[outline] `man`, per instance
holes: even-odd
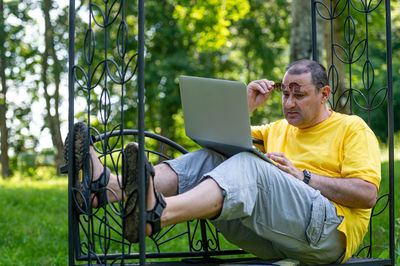
[[[146,231],[148,236],[163,227],[185,221],[201,218],[208,218],[227,239],[245,250],[262,258],[293,258],[307,264],[338,263],[347,260],[356,250],[367,230],[371,209],[375,204],[380,181],[380,167],[378,143],[373,133],[360,118],[337,113],[327,108],[326,103],[330,94],[325,68],[316,62],[302,59],[289,66],[281,84],[264,79],[252,82],[248,85],[248,99],[250,112],[263,105],[268,99],[275,86],[282,91],[282,103],[285,119],[267,125],[252,127],[252,136],[264,141],[262,149],[270,159],[276,162],[276,166],[268,163],[247,151],[228,158],[206,149],[193,152],[176,159],[162,163],[153,168],[146,162],[146,169],[148,182],[147,205],[148,213]],[[137,173],[137,145],[132,143],[125,148],[125,173],[123,179],[106,171],[102,174],[104,167],[97,158],[92,146],[90,150],[93,180],[108,187],[104,190],[99,189],[93,197],[93,206],[99,206],[124,198],[126,202],[124,221],[124,237],[133,242],[138,240]],[[75,154],[79,154],[78,140],[86,135],[87,128],[75,132]],[[123,193],[120,188],[121,182],[125,184]],[[83,190],[78,180],[76,187]],[[83,206],[82,200],[77,201]]]

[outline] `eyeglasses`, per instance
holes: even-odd
[[[295,92],[299,91],[302,86],[315,85],[313,84],[299,84],[295,82],[293,82],[286,85],[282,83],[275,83],[274,88],[277,89],[278,89],[283,92],[283,91],[287,91],[288,89],[293,92]]]

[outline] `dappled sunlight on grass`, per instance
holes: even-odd
[[[35,172],[37,172],[37,178],[32,178],[23,176],[19,173],[15,174],[12,178],[5,180],[0,178],[0,186],[7,188],[23,188],[46,189],[59,188],[63,187],[67,188],[68,182],[67,177],[60,177],[55,175],[55,173],[52,177],[46,176],[47,174],[40,175],[46,171],[45,169],[39,169]]]

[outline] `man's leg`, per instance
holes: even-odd
[[[215,222],[217,228],[229,235],[229,239],[239,246],[245,246],[247,251],[259,256],[263,257],[271,253],[264,249],[274,248],[282,255],[302,260],[307,263],[334,262],[343,253],[345,246],[343,235],[335,229],[341,222],[341,218],[336,216],[336,211],[333,205],[318,192],[275,167],[248,153],[241,153],[231,158],[222,164],[223,159],[208,158],[211,163],[207,164],[205,159],[193,166],[194,159],[202,155],[203,151],[186,156],[191,160],[176,160],[168,162],[175,175],[167,168],[157,170],[155,186],[166,194],[178,192],[183,194],[166,198],[167,206],[162,213],[161,222],[162,227],[175,223],[200,218],[218,218]],[[157,180],[162,177],[163,170],[168,172],[172,181],[172,186],[167,186]],[[151,183],[149,188],[147,209],[152,209],[155,203],[155,199]],[[229,230],[229,224],[233,221],[237,222],[235,231]],[[245,239],[241,236],[250,230],[252,239]],[[151,227],[147,225],[147,234],[151,234]],[[239,243],[238,239],[244,240],[250,243]],[[251,240],[257,236],[257,240]]]
[[[223,156],[207,150],[199,150],[175,160],[155,166],[155,170],[154,185],[152,178],[150,181],[147,202],[147,210],[151,210],[156,205],[156,199],[153,190],[153,186],[166,197],[165,200],[167,205],[160,220],[163,227],[185,221],[203,218],[203,219],[215,217],[220,213],[223,201],[223,195],[222,190],[213,179],[208,178],[197,184],[204,173],[211,170],[225,159]],[[110,174],[110,180],[107,186],[108,190],[108,198],[110,202],[115,202],[122,199],[122,192],[120,188],[121,178],[113,174]],[[89,147],[93,164],[93,178],[95,181],[102,172],[104,167],[97,157],[93,147]],[[177,167],[177,164],[181,166],[180,170],[173,170],[170,165]],[[148,235],[151,234],[151,228],[149,223],[146,230]],[[179,179],[187,179],[181,182],[186,185],[178,186]],[[182,173],[183,168],[190,168],[189,172]],[[97,204],[96,197],[93,201],[94,208]],[[178,190],[187,192],[178,195]],[[179,177],[175,171],[181,172]]]
[[[156,190],[157,190],[167,197],[179,194],[178,193],[178,176],[171,168],[168,164],[161,163],[161,164],[155,166],[155,175],[154,179],[155,185]],[[108,200],[112,203],[122,200],[122,191],[120,187],[122,183],[121,177],[118,176],[110,172],[110,177],[109,182],[107,185],[108,190],[107,191]],[[90,146],[91,161],[93,164],[93,174],[92,176],[93,180],[97,180],[105,168],[97,156],[97,155],[93,147]],[[98,199],[94,198],[93,203],[93,207],[97,207],[97,200]]]
[[[178,194],[178,178],[177,174],[173,171],[169,165],[164,163],[160,163],[162,164],[157,165],[154,167],[155,171],[154,181],[156,190],[163,194],[164,196],[168,197],[173,196]]]
[[[204,219],[216,217],[220,213],[224,198],[223,191],[213,179],[208,178],[202,179],[205,173],[209,172],[224,161],[225,157],[215,152],[205,149],[189,153],[174,160],[170,160],[155,166],[155,172],[154,183],[156,190],[166,196],[165,200],[167,204],[162,214],[161,221],[161,226],[164,227],[181,222],[188,221],[195,219]],[[151,210],[155,205],[155,198],[152,186],[153,186],[151,179],[148,193],[147,210]],[[151,228],[148,223],[146,230],[147,235],[151,235]]]
[[[336,262],[345,250],[345,236],[337,230],[343,218],[337,216],[335,206],[318,191],[252,154],[248,153],[240,153],[230,158],[205,175],[212,177],[226,193],[220,215],[212,222],[226,237],[230,241],[249,252],[263,258],[270,258],[274,256],[294,258],[308,264]],[[243,237],[250,230],[253,235],[251,239]],[[271,252],[271,248],[279,251],[279,253]],[[234,220],[235,226],[231,225]]]
[[[198,219],[207,219],[216,217],[221,211],[224,197],[223,196],[222,190],[214,180],[210,178],[207,178],[192,189],[182,194],[164,198],[167,204],[162,214],[161,221],[161,226],[164,227],[182,222]],[[154,194],[149,192],[148,205],[148,209],[152,209],[155,204],[155,199]]]
[[[199,151],[192,152],[173,160],[166,161],[154,167],[155,171],[154,181],[156,190],[158,191],[167,197],[173,196],[187,191],[196,186],[205,173],[210,171],[226,159],[225,157],[209,150],[197,150]],[[122,192],[120,188],[122,182],[121,177],[111,173],[109,182],[107,188],[109,189],[107,194],[110,202],[117,202],[118,200],[122,200]],[[93,147],[90,145],[90,153],[93,164],[93,172],[92,179],[97,180],[105,168],[99,159]],[[94,207],[97,206],[97,200],[94,198]]]
[[[342,234],[337,232],[336,227],[341,220],[333,214],[325,216],[325,214],[334,211],[334,207],[329,205],[329,201],[320,198],[320,194],[306,185],[264,161],[249,153],[239,154],[225,161],[208,155],[206,161],[203,157],[205,150],[189,155],[187,159],[167,162],[176,174],[172,179],[178,180],[179,190],[182,194],[166,198],[167,205],[161,217],[161,223],[162,227],[190,220],[202,218],[217,219],[212,221],[226,238],[247,251],[263,258],[281,258],[290,257],[300,259],[309,262],[323,261],[332,262],[338,259],[344,250]],[[310,222],[311,217],[319,213],[324,217],[316,217],[317,226]],[[318,239],[307,239],[307,229],[316,233],[310,236]],[[327,224],[321,228],[318,224],[327,217]],[[152,200],[148,200],[148,208],[156,203]],[[151,233],[151,228],[147,225],[147,234]],[[300,182],[300,188],[291,181]],[[191,183],[186,187],[182,187],[183,183]],[[197,157],[202,163],[195,163]],[[298,201],[297,205],[290,204]]]

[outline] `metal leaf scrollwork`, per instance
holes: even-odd
[[[117,43],[118,53],[121,58],[125,57],[127,49],[128,33],[128,27],[125,21],[122,21],[119,26],[117,36]]]
[[[335,65],[332,64],[329,68],[328,73],[328,81],[330,82],[331,88],[331,98],[329,99],[329,103],[331,107],[331,108],[336,109],[334,106],[337,101],[336,100],[335,96],[340,84],[339,83],[339,74],[337,69]]]
[[[100,112],[101,120],[103,123],[107,123],[109,121],[111,110],[111,106],[110,93],[108,89],[106,88],[105,87],[102,91],[100,98],[99,104],[99,108]]]
[[[80,214],[79,219],[80,243],[79,247],[81,259],[92,259],[104,264],[108,261],[124,261],[137,258],[137,253],[134,253],[136,246],[129,243],[122,237],[122,217],[124,217],[124,202],[117,200],[118,196],[114,190],[107,189],[109,196],[107,206],[100,208],[92,208],[90,203],[86,211]],[[187,247],[188,251],[181,251],[186,252],[203,253],[220,251],[218,232],[213,226],[206,221],[194,221],[186,223],[186,228],[176,225],[166,228],[151,238],[154,246],[157,253],[162,253],[163,247],[172,241],[180,241],[187,239]],[[121,174],[122,158],[124,155],[124,150],[119,148],[114,139],[121,139],[122,135],[119,124],[111,131],[105,134],[94,128],[90,127],[93,137],[93,142],[101,145],[94,145],[95,150],[100,154],[99,156],[103,161],[107,159],[113,167],[112,171]],[[159,138],[160,144],[154,145],[157,149],[146,147],[145,150],[147,157],[156,163],[168,159],[172,159],[163,151],[167,151],[171,145],[177,145],[172,142],[162,139],[156,135],[152,135],[152,138]],[[122,255],[116,257],[112,252],[122,245],[123,247]],[[132,137],[136,138],[137,131],[127,133],[126,138]],[[110,204],[111,198],[115,198],[116,202]],[[173,148],[186,152],[180,148],[171,146]],[[119,186],[124,189],[123,181]],[[90,187],[90,180],[88,186]]]
[[[347,16],[345,21],[343,29],[344,29],[344,38],[347,45],[347,46],[351,46],[353,44],[356,34],[356,29],[354,20],[352,16]]]
[[[211,227],[209,222],[207,221],[206,220],[206,225],[207,231],[211,234],[211,238],[207,239],[208,243],[208,248],[213,251],[220,250],[218,234],[219,234],[217,230],[215,228]]]
[[[316,11],[319,16],[320,17],[325,20],[330,20],[332,16],[331,10],[330,9],[325,3],[320,1],[315,1]]]
[[[93,30],[91,28],[89,29],[88,29],[85,36],[84,47],[85,47],[84,52],[86,63],[86,64],[91,65],[93,62],[95,51],[95,39]]]
[[[372,214],[372,216],[377,216],[381,214],[381,213],[385,211],[389,203],[389,194],[385,194],[383,195],[377,199],[377,201],[376,205],[373,209]],[[381,207],[378,209],[376,208]],[[383,205],[382,203],[383,201]]]
[[[110,247],[111,237],[111,227],[108,218],[107,214],[105,213],[100,221],[100,224],[98,228],[98,234],[97,234],[99,239],[100,249],[102,252],[103,253],[107,253]]]
[[[351,101],[352,99],[352,95],[354,91],[354,89],[345,89],[347,90],[343,90],[338,96],[333,106],[334,110],[338,111],[339,112],[343,111],[344,107],[348,105]]]
[[[314,2],[314,11],[330,28],[330,34],[326,35],[327,41],[330,45],[326,54],[329,67],[328,72],[328,77],[331,88],[331,96],[328,102],[333,110],[346,112],[359,115],[372,127],[374,123],[372,111],[376,111],[381,108],[385,108],[393,104],[388,93],[392,93],[389,89],[392,77],[386,71],[389,66],[388,61],[383,63],[381,57],[373,54],[385,47],[380,42],[386,42],[386,47],[390,47],[390,38],[382,39],[381,33],[376,33],[376,27],[371,27],[372,23],[380,24],[377,20],[381,19],[388,23],[387,8],[382,0],[319,0]],[[356,256],[367,253],[368,258],[372,256],[374,247],[372,230],[376,230],[373,226],[374,217],[387,213],[390,199],[389,193],[381,196],[371,214],[370,232],[364,241],[368,242],[358,252]],[[390,49],[386,51],[387,60],[391,60],[391,53]],[[315,49],[322,49],[315,44],[320,43],[315,40],[318,36],[314,37]],[[381,75],[386,74],[387,78],[384,82]],[[389,119],[393,119],[393,113],[388,113]],[[393,134],[393,130],[388,135]],[[394,147],[389,147],[392,151]]]
[[[83,68],[79,66],[74,66],[73,69],[73,73],[74,79],[79,88],[83,90],[89,90],[89,80],[88,76]],[[81,73],[82,75],[82,77],[80,78],[77,73]]]
[[[331,5],[331,9],[333,8],[332,14],[334,15],[330,18],[332,19],[336,19],[343,14],[346,10],[348,6],[348,0],[339,0],[337,1],[330,1]],[[335,3],[335,4],[333,7],[332,4]]]
[[[374,11],[381,5],[382,1],[383,0],[379,0],[377,4],[376,5],[371,7],[373,0],[365,1],[357,1],[351,0],[350,2],[353,8],[357,11],[361,13],[370,13]],[[361,4],[362,5],[362,9],[357,7],[358,6]],[[368,5],[367,3],[368,1]]]
[[[375,79],[374,68],[371,61],[368,59],[367,59],[364,64],[362,73],[362,77],[364,88],[365,90],[370,91],[373,86],[373,84]]]

